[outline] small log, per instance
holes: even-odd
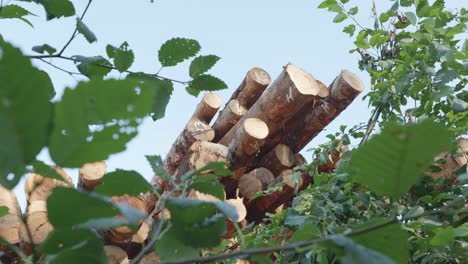
[[[299,125],[291,125],[289,129],[291,133],[287,133],[287,137],[284,142],[296,153],[303,149],[308,143],[332,121],[347,107],[351,104],[354,99],[363,91],[364,85],[360,78],[356,75],[347,70],[343,70],[330,86],[330,96],[327,97],[319,107],[314,108],[310,114],[305,115],[297,115],[292,119],[294,123]]]
[[[277,78],[255,103],[244,116],[218,143],[225,145],[230,144],[235,135],[235,133],[241,125],[243,120],[250,118],[256,118],[260,119],[266,123],[268,127],[271,136],[284,125],[286,121],[307,103],[314,100],[318,96],[320,89],[314,77],[303,70],[291,64],[287,64],[284,68],[283,72]]]
[[[119,247],[111,245],[104,245],[104,250],[108,260],[108,264],[128,264],[129,262],[128,256],[126,252],[122,249]]]
[[[213,125],[213,129],[215,133],[215,138],[214,136],[213,142],[218,142],[237,122],[244,116],[247,111],[245,107],[241,105],[237,99],[232,99],[226,106],[222,111],[217,119]]]
[[[53,227],[48,220],[48,215],[47,210],[46,201],[40,200],[33,200],[28,206],[27,210],[26,219],[26,224],[29,231],[31,235],[32,241],[35,245],[41,244],[53,230]],[[22,245],[23,250],[29,254],[32,250],[32,244],[26,229],[21,227],[20,233],[23,244]]]
[[[109,229],[109,235],[108,239],[109,239],[111,244],[118,245],[129,243],[133,237],[134,233],[128,226],[120,226],[120,227]],[[139,197],[141,196],[135,197],[136,196],[122,195],[124,196],[112,197],[112,201],[118,203],[123,203],[127,206],[145,213],[147,213],[146,209],[147,209],[146,203],[144,197]]]
[[[259,192],[266,190],[270,184],[274,181],[275,178],[272,172],[265,168],[257,168],[244,175],[240,177],[238,186],[240,194],[245,198],[249,199]]]
[[[0,185],[0,206],[4,206],[8,208],[8,213],[0,218],[0,238],[7,242],[13,246],[18,246],[21,244],[20,229],[24,227],[21,217],[21,212],[20,207],[14,192]],[[4,252],[4,256],[0,256],[0,261],[8,263],[13,263],[18,257],[15,253],[8,250],[0,242],[0,252]]]
[[[227,105],[221,112],[217,120],[213,125],[213,129],[215,130],[215,137],[213,142],[217,142],[235,125],[251,106],[255,103],[266,88],[270,84],[271,80],[270,75],[260,68],[256,67],[248,71],[243,81],[233,94]]]
[[[226,162],[228,150],[227,147],[222,145],[205,141],[197,141],[191,145],[186,156],[182,162],[174,176],[175,176],[176,181],[180,181],[180,177],[189,171],[199,169],[203,167],[210,162]]]
[[[258,166],[264,167],[271,171],[275,176],[279,175],[283,171],[290,168],[294,165],[295,159],[294,154],[289,147],[283,144],[279,144],[269,152],[261,158],[262,159],[258,162]]]
[[[164,166],[169,175],[173,175],[187,152],[187,150],[196,140],[205,141],[211,141],[214,137],[214,132],[209,125],[209,123],[214,116],[221,105],[221,100],[215,93],[206,93],[199,104],[197,106],[193,115],[190,119],[185,127],[172,146],[164,161]]]
[[[80,188],[88,191],[92,191],[99,182],[99,180],[105,175],[107,168],[107,164],[103,161],[96,161],[98,162],[88,163],[84,164],[79,170],[78,184],[78,188]]]
[[[332,149],[327,150],[328,156],[328,162],[321,164],[317,166],[317,172],[320,173],[330,173],[335,170],[338,164],[338,163],[341,159],[342,154],[346,153],[349,149],[348,145],[343,145],[341,141],[340,140],[337,147]]]
[[[438,167],[439,171],[434,172],[430,171],[425,172],[426,175],[436,179],[441,177],[445,177],[449,179],[454,180],[454,184],[459,182],[455,180],[456,176],[454,173],[455,171],[463,166],[468,163],[468,154],[467,156],[468,148],[468,138],[458,138],[458,145],[456,153],[443,152],[434,157],[434,161],[441,160],[439,159],[444,159],[446,163],[440,164],[435,163],[434,166]],[[466,171],[468,173],[468,166]]]
[[[66,173],[63,169],[53,166],[51,166],[57,173],[63,177],[64,181],[59,180],[41,176],[41,175],[34,173],[29,174],[25,182],[25,190],[27,201],[31,202],[32,201],[39,200],[46,201],[55,186],[73,187],[73,183],[72,180]]]
[[[246,172],[249,167],[253,165],[252,161],[259,151],[265,139],[268,135],[268,127],[262,120],[255,118],[249,118],[244,120],[242,126],[239,127],[231,143],[229,144],[228,149],[227,161],[231,170],[235,171],[236,179]]]

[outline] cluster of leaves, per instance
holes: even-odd
[[[164,117],[165,109],[173,90],[174,83],[186,84],[188,93],[196,96],[202,91],[223,89],[227,87],[223,81],[207,73],[220,58],[214,55],[197,55],[202,47],[195,39],[175,38],[167,41],[159,48],[158,59],[162,68],[174,66],[190,58],[196,57],[190,63],[189,73],[191,81],[177,81],[155,74],[130,71],[134,60],[134,54],[126,41],[117,47],[108,44],[106,48],[107,58],[100,55],[88,57],[80,55],[74,55],[69,57],[64,54],[68,46],[79,33],[90,43],[96,42],[97,37],[83,21],[85,15],[92,1],[89,1],[82,15],[76,18],[76,27],[71,37],[60,51],[47,44],[34,46],[32,50],[43,55],[26,56],[0,36],[0,76],[2,87],[0,93],[0,118],[3,124],[0,131],[2,148],[0,152],[0,183],[10,188],[14,187],[27,170],[27,166],[33,164],[37,155],[44,147],[48,147],[51,157],[59,167],[78,167],[87,162],[105,159],[111,154],[123,151],[127,143],[138,134],[137,127],[148,114],[155,120]],[[52,103],[51,99],[55,96],[55,90],[47,73],[32,66],[30,59],[37,59],[70,74],[79,74],[87,77],[89,81],[81,81],[73,88],[67,88],[58,102]],[[31,1],[42,5],[45,9],[48,20],[76,16],[72,1]],[[32,14],[23,7],[11,3],[0,7],[0,19],[20,19],[31,25],[26,17]],[[78,73],[61,68],[53,64],[53,60],[67,60],[73,62],[76,66]],[[105,78],[114,70],[126,74],[124,78],[117,79]]]

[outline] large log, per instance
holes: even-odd
[[[19,246],[21,243],[20,230],[24,225],[21,218],[21,211],[16,196],[14,192],[0,185],[0,206],[6,206],[9,212],[5,215],[0,217],[0,238],[7,242],[13,246]],[[4,252],[4,256],[0,256],[0,261],[8,263],[14,263],[18,256],[6,248],[0,243],[0,251]]]
[[[59,175],[63,177],[63,181],[42,176],[38,174],[34,173],[29,174],[25,182],[25,191],[26,197],[28,202],[39,200],[46,201],[48,197],[52,192],[53,188],[56,186],[73,187],[73,183],[72,180],[66,173],[63,169],[53,166],[51,166]]]
[[[226,162],[228,150],[226,146],[210,142],[204,141],[197,141],[191,145],[186,156],[182,162],[174,175],[175,181],[180,181],[180,177],[189,171],[199,169],[203,167],[210,162]]]
[[[84,164],[79,170],[78,184],[77,187],[88,191],[92,191],[99,182],[100,179],[105,175],[107,168],[106,163],[103,161],[95,161],[97,162],[88,163]]]
[[[291,125],[286,125],[286,131],[283,131],[283,135],[287,135],[283,139],[284,144],[288,145],[296,153],[303,149],[308,143],[332,121],[363,91],[364,85],[360,78],[356,75],[347,70],[343,70],[330,86],[330,95],[321,103],[319,107],[315,107],[312,112],[306,115],[301,112],[292,118]]]
[[[267,168],[269,170],[273,173],[273,175],[277,176],[283,171],[290,168],[294,165],[295,159],[294,154],[289,147],[283,144],[279,144],[269,152],[261,158],[262,159],[258,162],[258,166]]]
[[[53,230],[53,226],[51,224],[48,220],[48,215],[47,210],[46,201],[40,200],[33,200],[28,206],[26,214],[26,227],[20,229],[20,234],[22,242],[22,250],[28,254],[32,252],[33,244],[38,245],[42,243]],[[33,241],[31,241],[28,232],[26,229],[27,227]]]
[[[214,132],[208,124],[214,116],[221,105],[221,100],[215,93],[206,93],[197,107],[192,117],[188,122],[185,128],[177,138],[164,160],[164,167],[170,175],[174,174],[186,154],[189,147],[197,140],[204,141],[211,141],[214,137]]]
[[[238,185],[240,194],[245,198],[248,199],[252,198],[256,193],[266,190],[275,179],[275,178],[272,172],[265,168],[260,167],[260,168],[255,169],[246,174],[242,175],[239,180],[239,184]]]
[[[282,72],[278,77],[254,104],[245,115],[219,142],[220,144],[229,145],[234,137],[235,133],[246,118],[259,118],[267,124],[270,134],[271,135],[281,128],[291,116],[295,114],[300,109],[308,102],[313,101],[319,95],[320,89],[314,77],[303,70],[291,64],[287,64]]]
[[[265,139],[268,135],[268,128],[264,121],[257,118],[248,118],[243,121],[242,126],[240,126],[236,132],[232,141],[228,147],[227,161],[231,170],[235,171],[236,179],[245,173],[252,164],[253,159],[258,153]]]
[[[257,67],[255,67],[248,71],[243,81],[233,94],[227,105],[221,112],[217,120],[213,125],[213,128],[215,132],[215,137],[213,142],[218,142],[239,120],[251,106],[255,103],[266,88],[270,83],[271,79],[268,73],[262,69]]]

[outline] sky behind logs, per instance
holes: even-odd
[[[160,66],[157,60],[157,51],[162,43],[173,37],[183,37],[197,39],[202,46],[201,55],[214,54],[220,56],[222,60],[209,72],[228,83],[229,89],[219,92],[224,105],[250,68],[257,66],[266,70],[274,80],[282,70],[282,66],[288,63],[297,65],[328,85],[345,68],[361,76],[366,86],[365,92],[369,90],[369,78],[365,72],[360,72],[357,66],[358,54],[349,54],[349,50],[353,48],[352,39],[342,32],[344,24],[332,24],[334,14],[316,8],[321,1],[307,0],[242,0],[230,1],[208,0],[155,0],[152,5],[149,0],[116,0],[110,1],[94,0],[83,22],[97,35],[98,42],[91,45],[79,35],[69,47],[65,55],[70,56],[77,54],[92,56],[105,54],[105,45],[110,44],[118,46],[126,40],[135,54],[135,62],[130,70],[150,72],[156,72]],[[187,122],[200,98],[194,98],[186,93],[184,87],[176,84],[164,119],[154,122],[148,118],[140,128],[138,137],[129,143],[125,152],[111,156],[107,162],[109,171],[119,168],[138,171],[150,181],[153,172],[143,155],[157,155],[164,157],[172,144]],[[19,47],[27,54],[32,54],[31,47],[45,43],[57,48],[62,47],[74,29],[75,17],[45,22],[42,7],[32,5],[31,11],[40,16],[30,17],[35,29],[18,20],[0,20],[0,31],[4,38]],[[361,96],[304,149],[311,148],[325,141],[325,134],[336,132],[341,124],[352,125],[367,121],[371,114]],[[72,87],[76,85],[76,80],[70,76],[38,61],[34,61],[35,65],[49,72],[59,98],[66,86]],[[181,80],[188,80],[188,62],[172,68],[163,69],[160,75]],[[353,0],[359,7],[360,13],[358,17],[362,25],[372,25],[370,14],[370,1]],[[465,0],[446,0],[448,7],[452,9],[467,7]],[[24,209],[25,200],[22,181],[16,189],[19,200]],[[55,64],[74,70],[70,62],[56,60]],[[79,15],[87,1],[74,1]],[[51,162],[46,149],[38,157],[46,162]],[[77,182],[77,170],[67,170],[70,176]],[[303,151],[304,156],[310,161],[311,154]],[[119,77],[117,72],[114,77]]]

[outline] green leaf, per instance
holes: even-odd
[[[416,15],[412,12],[405,12],[405,15],[413,26],[415,26],[417,23],[417,19]]]
[[[0,206],[0,217],[2,217],[8,214],[9,212],[9,208],[5,206],[1,205]]]
[[[437,227],[435,236],[431,239],[429,243],[431,246],[438,247],[442,247],[446,246],[453,241],[453,240],[455,236],[454,228],[450,226],[449,226],[445,228],[438,228]]]
[[[381,13],[379,17],[379,20],[382,24],[383,23],[387,22],[390,18],[390,15],[387,13]]]
[[[343,12],[339,12],[335,17],[333,21],[335,23],[339,23],[347,19],[349,17]]]
[[[117,48],[111,45],[107,45],[106,50],[109,57],[114,59],[114,64],[116,68],[119,72],[124,72],[128,70],[130,68],[134,61],[134,54],[132,50],[128,48],[128,42],[123,42],[125,43],[121,44],[119,48]]]
[[[412,5],[414,1],[415,0],[400,0],[400,5],[403,7],[408,7]]]
[[[218,56],[212,55],[208,55],[204,56],[199,56],[197,57],[191,62],[189,70],[189,75],[193,78],[195,78],[202,74],[206,72],[214,66],[220,58]]]
[[[43,5],[47,15],[47,19],[50,20],[55,18],[68,17],[75,15],[75,10],[74,6],[72,2],[68,0],[48,0],[46,1],[42,0],[36,1],[38,0],[34,1],[42,5]]]
[[[196,200],[183,199],[179,198],[168,198],[166,202],[166,208],[171,212],[171,221],[174,226],[175,234],[176,238],[186,245],[190,245],[196,247],[214,247],[218,245],[221,237],[226,232],[226,224],[224,216],[216,213],[218,207],[213,203]]]
[[[368,33],[366,30],[362,30],[358,35],[356,38],[356,40],[354,43],[357,47],[363,49],[367,49],[371,47],[368,40],[367,39]]]
[[[187,59],[196,55],[200,51],[201,47],[197,41],[192,39],[180,38],[174,38],[165,42],[160,48],[158,57],[160,62],[162,66],[174,66],[183,61]]]
[[[30,21],[29,21],[23,17],[29,15],[33,15],[30,12],[22,7],[21,7],[17,5],[12,4],[1,7],[0,8],[0,19],[19,19],[26,23],[32,27],[34,27],[33,26]]]
[[[152,76],[146,74],[140,73],[134,74],[129,74],[127,78],[134,79],[138,80],[141,85],[145,85],[148,89],[152,90],[154,94],[153,98],[152,109],[150,112],[150,116],[152,117],[153,121],[155,121],[164,117],[166,108],[173,91],[173,83],[167,80],[161,80]]]
[[[43,54],[46,52],[49,54],[52,54],[56,52],[56,49],[53,47],[47,44],[43,44],[43,45],[34,46],[33,45],[32,50],[38,53]]]
[[[199,95],[201,91],[199,90],[197,90],[195,89],[190,86],[186,87],[186,89],[187,93],[193,96],[197,97]]]
[[[112,65],[106,59],[101,56],[88,57],[76,55],[72,57],[77,65],[79,72],[90,78],[97,78],[101,79],[105,77],[112,69]]]
[[[458,227],[454,230],[454,236],[457,237],[468,237],[468,223],[464,223],[464,224]]]
[[[353,36],[356,28],[357,27],[353,24],[351,24],[347,26],[343,29],[343,32],[347,33],[351,36]]]
[[[68,228],[89,222],[90,221],[112,219],[119,214],[119,210],[110,203],[90,194],[79,191],[75,189],[60,187],[55,187],[47,201],[48,217],[51,224],[56,228]]]
[[[381,227],[377,229],[351,237],[354,242],[385,255],[393,260],[396,264],[406,264],[410,258],[409,251],[409,245],[408,241],[409,237],[408,233],[403,229],[399,223],[395,223]],[[388,220],[383,218],[379,218],[352,228],[355,230],[365,229],[382,224]]]
[[[444,127],[431,121],[427,120],[418,124],[405,126],[397,125],[389,125],[383,129],[382,133],[373,137],[365,144],[353,152],[349,166],[350,175],[357,181],[367,186],[379,195],[397,198],[406,193],[409,189],[420,177],[423,171],[428,168],[432,162],[432,158],[437,154],[450,147],[451,133]],[[431,145],[426,143],[431,141]]]
[[[0,97],[0,147],[0,184],[8,188],[14,187],[17,183],[25,170],[24,166],[35,160],[36,156],[47,143],[52,113],[52,105],[50,100],[54,92],[52,83],[48,75],[44,72],[33,67],[29,59],[25,57],[21,54],[20,50],[5,42],[0,37],[0,78],[1,82]],[[7,176],[10,174],[15,177],[7,179]]]
[[[109,196],[121,196],[127,194],[131,196],[135,196],[149,192],[152,190],[152,186],[145,179],[142,175],[135,171],[119,170],[106,174],[100,181],[100,184],[96,187],[94,191],[101,194]]]
[[[83,22],[80,18],[76,18],[76,23],[77,21],[76,27],[78,32],[82,34],[89,43],[93,43],[93,42],[97,41],[97,39],[95,35]]]
[[[326,0],[324,1],[320,4],[319,4],[318,8],[328,8],[330,10],[332,8],[339,7],[339,6],[336,0]]]
[[[443,68],[443,69],[438,70],[435,76],[434,77],[434,82],[438,84],[445,84],[450,82],[457,78],[459,75],[459,71],[456,70]]]
[[[189,245],[187,245],[180,241],[177,237],[177,233],[175,227],[171,227],[169,231],[164,234],[157,242],[154,246],[156,254],[160,257],[161,261],[172,260],[187,258],[192,258],[199,257],[199,248],[194,248]]]
[[[386,256],[381,254],[380,253],[355,243],[350,239],[344,236],[336,236],[331,239],[333,243],[340,247],[344,249],[345,253],[344,257],[342,257],[340,263],[345,264],[355,264],[370,263],[389,264],[393,264],[394,262]]]
[[[102,240],[96,233],[86,229],[75,229],[63,228],[63,229],[55,229],[39,247],[40,251],[45,254],[46,261],[44,262],[51,263],[106,263],[107,261]]]
[[[348,12],[350,13],[348,14],[355,15],[357,14],[359,9],[358,8],[356,5],[355,7],[354,7],[350,9],[349,10]]]
[[[301,226],[296,230],[291,239],[291,241],[299,241],[315,239],[320,237],[321,236],[321,232],[318,226],[314,223],[305,223],[305,224]]]
[[[225,200],[224,186],[220,183],[219,183],[218,179],[215,175],[209,174],[205,174],[207,175],[202,175],[195,178],[194,177],[193,183],[190,187],[193,189],[198,191],[202,193],[209,194],[221,200]]]
[[[34,172],[35,173],[41,175],[41,176],[62,181],[65,181],[63,177],[60,174],[56,173],[58,172],[43,162],[38,160],[35,160],[31,165],[33,166]]]
[[[203,167],[197,170],[191,171],[183,175],[181,178],[182,181],[186,181],[190,179],[193,176],[199,174],[211,172],[217,176],[225,177],[226,176],[232,176],[234,173],[230,170],[227,167],[227,166],[226,162],[211,162],[209,163]]]
[[[136,80],[129,79],[123,80],[105,80],[93,79],[88,82],[80,82],[75,89],[66,89],[60,101],[55,105],[55,124],[49,144],[49,151],[52,158],[57,164],[63,167],[79,167],[85,163],[100,160],[105,160],[111,154],[123,151],[127,142],[137,135],[137,127],[142,122],[141,118],[145,117],[152,107],[154,91]],[[90,129],[89,125],[95,125],[93,129]]]
[[[158,155],[151,156],[147,155],[145,155],[146,158],[150,164],[151,167],[156,176],[166,180],[171,180],[171,177],[167,172],[164,167],[163,162],[160,156]]]
[[[191,81],[190,86],[193,89],[197,91],[215,91],[225,89],[227,88],[227,86],[223,81],[218,78],[211,75],[200,75]]]

